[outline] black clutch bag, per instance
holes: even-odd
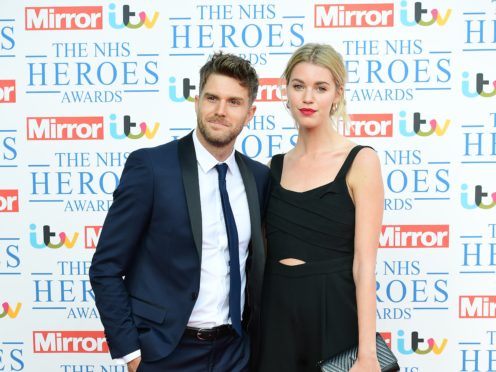
[[[326,360],[319,362],[318,364],[323,372],[348,372],[355,362],[357,358],[358,346],[356,346]],[[397,359],[380,334],[376,332],[376,342],[377,356],[380,366],[382,372],[394,372],[400,370]]]

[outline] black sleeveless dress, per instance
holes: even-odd
[[[334,181],[306,192],[294,192],[283,188],[280,184],[284,155],[274,156],[271,162],[272,188],[267,214],[267,263],[265,272],[262,303],[261,346],[258,372],[294,372],[319,371],[317,363],[358,343],[358,324],[355,287],[352,272],[354,248],[355,208],[347,188],[345,177],[356,155],[363,146],[355,146],[348,155]],[[295,266],[282,265],[279,260],[286,258],[297,258],[307,263]]]

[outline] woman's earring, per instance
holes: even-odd
[[[333,115],[337,110],[337,106],[338,106],[337,104],[333,104],[331,107],[331,113],[329,114]]]
[[[290,109],[288,108],[290,108],[289,103],[290,102],[286,102],[286,108]]]

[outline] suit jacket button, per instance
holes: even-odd
[[[194,292],[192,292],[191,295],[191,297],[193,301],[197,299],[198,297],[198,293]]]

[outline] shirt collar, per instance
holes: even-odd
[[[197,161],[200,167],[204,173],[208,172],[218,164],[221,163],[202,145],[197,136],[197,130],[195,129],[192,135]],[[222,163],[226,163],[228,165],[228,169],[232,174],[232,170],[236,167],[235,153],[234,148],[233,150],[226,160]]]

